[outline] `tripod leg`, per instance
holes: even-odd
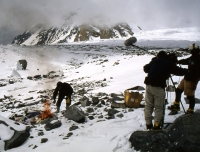
[[[164,124],[165,112],[166,104],[168,104],[168,91],[166,92],[167,96],[167,100],[166,98],[165,101],[163,105],[163,117],[161,123],[161,128],[164,128]],[[167,85],[169,86],[169,79]]]
[[[184,111],[185,114],[186,112],[181,100],[180,101],[181,105]],[[175,89],[176,89],[176,87],[171,76],[170,77],[172,82]]]

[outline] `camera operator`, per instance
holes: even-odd
[[[169,60],[169,57],[165,51],[160,51],[157,55],[157,57],[154,57],[148,65],[147,63],[144,67],[144,72],[148,74],[144,82],[146,84],[145,101],[146,102],[145,107],[145,118],[147,130],[153,130],[151,129],[157,130],[161,129],[161,121],[163,117],[163,113],[165,101],[165,93],[166,81],[170,76],[170,74],[174,74],[179,76],[183,76],[187,73],[187,69],[184,69],[179,67],[173,62]],[[154,119],[154,126],[153,128],[152,120],[152,116],[153,110],[155,114]]]
[[[187,114],[193,113],[194,112],[195,102],[195,93],[196,87],[200,78],[200,50],[198,45],[194,44],[193,43],[190,49],[191,56],[188,58],[180,60],[177,63],[179,64],[188,65],[188,71],[187,73],[181,81],[176,90],[176,97],[174,103],[169,107],[167,108],[170,110],[175,110],[180,111],[180,107],[181,95],[184,91],[184,95],[186,95],[188,100],[189,100],[189,107],[186,113]]]

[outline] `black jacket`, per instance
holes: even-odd
[[[193,55],[188,58],[184,59],[178,61],[177,63],[185,65],[188,65],[188,72],[184,77],[185,80],[190,81],[196,81],[199,77],[200,79],[200,55]]]
[[[58,91],[59,93],[59,95],[58,102],[62,102],[59,100],[63,100],[65,96],[71,97],[71,96],[73,92],[73,88],[69,85],[71,84],[65,83],[63,83],[61,84],[55,88],[53,95],[53,99],[55,100],[57,95],[58,95]]]
[[[179,68],[181,67],[176,66],[176,64],[166,59],[162,58],[155,58],[157,57],[153,58],[151,62],[150,63],[145,65],[144,68],[144,72],[149,74],[147,76],[145,79],[144,83],[147,85],[149,85],[157,87],[165,88],[166,86],[166,81],[170,76],[170,74],[173,74],[178,76],[182,76],[186,74],[187,73],[187,69]]]

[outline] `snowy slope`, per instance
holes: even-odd
[[[86,96],[93,95],[100,92],[104,92],[108,94],[113,93],[123,93],[125,89],[139,85],[145,87],[143,82],[146,75],[143,71],[143,66],[149,62],[153,56],[149,54],[139,55],[139,52],[134,52],[134,48],[126,48],[123,43],[125,39],[118,40],[101,40],[90,42],[81,42],[52,46],[34,46],[30,47],[9,45],[5,46],[1,45],[0,50],[1,55],[0,60],[3,63],[0,65],[1,71],[1,81],[8,84],[0,88],[0,98],[4,98],[4,95],[8,96],[12,95],[15,99],[25,103],[40,100],[38,91],[50,89],[54,89],[57,81],[70,82],[74,82],[73,87],[86,82],[92,83],[95,81],[102,81],[104,78],[107,85],[103,87],[97,86],[86,94]],[[58,151],[61,152],[67,151],[98,152],[106,151],[107,152],[130,152],[135,150],[130,146],[129,138],[131,133],[137,130],[145,130],[144,108],[133,109],[134,111],[128,112],[129,108],[124,109],[118,109],[123,116],[122,118],[118,117],[114,119],[105,119],[105,121],[101,121],[96,117],[92,120],[87,119],[86,123],[79,124],[66,118],[60,113],[57,116],[62,123],[61,127],[50,131],[46,131],[43,125],[35,125],[35,128],[32,128],[30,133],[33,138],[29,138],[22,146],[6,151],[9,152],[33,151],[40,152],[46,150],[50,152]],[[150,48],[149,51],[156,51],[152,48],[157,48],[161,47],[165,50],[168,48],[174,49],[182,47],[183,48],[187,47],[190,43],[195,42],[200,45],[198,38],[199,34],[195,35],[193,30],[181,29],[158,30],[138,33],[136,37],[138,38],[136,45],[147,48]],[[27,70],[17,70],[22,79],[13,84],[8,83],[10,76],[16,68],[18,59],[26,59],[28,62]],[[18,108],[6,109],[6,105],[4,105],[0,101],[1,117],[9,118],[13,113],[18,114],[23,114],[23,108]],[[51,79],[31,80],[27,79],[28,76],[41,75],[46,74],[52,70],[64,76]],[[165,122],[173,122],[179,116],[184,114],[182,109],[179,114],[175,116],[165,115]],[[67,139],[64,139],[69,132],[69,128],[75,124],[80,128],[73,131],[73,135]],[[168,94],[168,102],[171,104],[174,100],[174,92]],[[42,104],[37,104],[31,107],[38,110],[43,110]],[[196,97],[200,99],[200,85],[197,86]],[[106,112],[101,109],[94,112],[106,116]],[[174,82],[179,82],[182,77],[173,76]],[[3,147],[4,143],[0,139],[0,151],[4,151]],[[184,96],[182,96],[183,106],[188,109],[188,105],[184,101]],[[41,138],[48,138],[47,143],[41,143]],[[72,104],[78,101],[75,95],[72,100]],[[51,103],[51,108],[54,113],[56,106]],[[65,104],[63,100],[61,110],[65,110]],[[38,135],[39,130],[44,132],[43,136]],[[200,108],[199,104],[196,104],[195,110]],[[34,98],[30,101],[24,100],[31,97]],[[182,38],[178,39],[180,33]],[[166,33],[168,33],[165,38],[163,38]],[[180,58],[188,57],[187,55]],[[14,79],[19,80],[16,76]],[[170,111],[166,110],[166,114]]]

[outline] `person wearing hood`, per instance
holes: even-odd
[[[198,45],[196,44],[192,44],[189,49],[191,54],[191,56],[185,59],[179,60],[177,63],[179,64],[188,65],[188,71],[187,73],[181,81],[178,86],[176,90],[176,97],[174,102],[173,105],[169,106],[168,109],[171,110],[175,110],[180,111],[180,106],[181,96],[184,91],[184,95],[186,95],[188,100],[189,100],[189,107],[187,111],[186,110],[186,114],[190,114],[194,112],[195,102],[195,92],[198,82],[200,79],[200,50]]]
[[[146,124],[146,129],[149,130],[157,130],[161,129],[162,120],[164,116],[165,95],[166,80],[170,77],[170,74],[181,76],[185,75],[187,73],[187,69],[184,69],[177,66],[175,62],[170,61],[169,57],[165,51],[160,51],[157,55],[157,56],[152,59],[150,63],[145,65],[144,68],[144,72],[147,73],[147,77],[145,77],[144,83],[146,84],[145,101],[145,110],[144,112]],[[154,125],[153,127],[152,118],[152,114],[154,110]]]
[[[59,81],[57,84],[57,85],[53,93],[53,97],[54,103],[56,103],[57,108],[57,112],[56,110],[57,114],[60,110],[61,103],[65,96],[66,98],[66,110],[71,104],[71,96],[73,92],[73,89],[70,84],[66,83],[63,83]],[[56,98],[58,94],[58,98],[57,102],[56,102]]]

